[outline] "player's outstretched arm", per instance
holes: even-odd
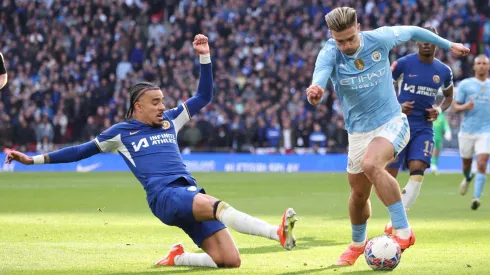
[[[59,163],[66,163],[78,161],[92,156],[96,154],[101,152],[98,147],[94,141],[91,141],[80,145],[67,147],[47,154],[38,155],[31,157],[23,153],[16,151],[12,151],[8,152],[4,163],[10,164],[12,161],[16,161],[26,165],[36,164]]]
[[[191,117],[200,111],[200,109],[210,103],[213,97],[213,82],[212,67],[210,55],[210,50],[207,37],[201,34],[195,36],[193,43],[194,50],[199,53],[200,57],[201,68],[200,73],[200,78],[197,93],[192,97],[186,101],[187,108]]]
[[[390,29],[393,36],[391,37],[384,37],[386,43],[390,44],[390,48],[395,47],[410,40],[430,43],[442,48],[449,50],[456,56],[464,56],[470,53],[470,49],[466,47],[460,43],[455,43],[447,40],[430,31],[420,27],[414,26],[395,26],[393,27],[385,27]]]
[[[8,76],[5,65],[4,58],[1,52],[0,53],[0,89],[1,89],[6,85],[8,78]]]

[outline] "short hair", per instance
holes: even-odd
[[[351,27],[357,23],[357,14],[355,9],[348,7],[337,7],[331,11],[325,16],[325,20],[327,24],[329,29],[338,32],[345,30]]]
[[[480,54],[476,56],[474,60],[475,63],[476,59],[483,58],[488,59],[486,60],[490,60],[490,59],[487,55],[483,54]]]
[[[146,91],[151,90],[159,90],[160,88],[159,86],[153,83],[149,82],[139,82],[130,88],[129,94],[130,96],[130,105],[126,114],[126,119],[130,119],[133,115],[134,109],[134,105],[142,94]]]
[[[439,34],[436,28],[432,26],[428,25],[424,25],[426,26],[423,26],[423,28],[432,32],[436,34],[436,35],[440,35]]]

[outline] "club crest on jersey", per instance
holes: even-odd
[[[440,77],[438,75],[434,75],[433,78],[434,83],[436,83],[436,84],[440,82]]]
[[[381,59],[381,53],[378,51],[374,51],[371,55],[372,60],[375,62],[379,62]]]
[[[365,65],[362,59],[360,57],[358,60],[357,58],[354,62],[355,67],[359,70],[363,70],[365,66]]]
[[[163,123],[162,127],[165,131],[166,130],[170,128],[170,122],[166,120],[164,120]]]
[[[486,87],[485,86],[481,86],[480,88],[480,92],[482,92],[482,93],[486,91]]]

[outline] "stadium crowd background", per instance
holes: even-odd
[[[190,97],[197,87],[200,65],[191,43],[195,34],[202,33],[209,36],[213,61],[215,95],[213,101],[179,133],[179,144],[194,151],[252,151],[256,148],[267,147],[287,153],[305,147],[307,152],[325,152],[318,148],[326,148],[326,152],[346,152],[347,138],[339,102],[330,86],[324,102],[315,108],[307,103],[304,90],[309,86],[317,54],[329,35],[323,16],[337,6],[351,6],[357,9],[362,29],[367,30],[386,25],[430,25],[437,27],[441,36],[453,41],[467,43],[473,52],[467,58],[457,59],[443,50],[437,50],[437,57],[452,68],[456,86],[461,79],[472,76],[472,58],[479,53],[490,55],[490,1],[417,1],[413,0],[391,1],[384,0],[342,1],[217,0],[178,1],[138,0],[113,1],[49,0],[41,1],[5,0],[0,5],[0,50],[5,56],[9,78],[7,86],[0,90],[0,147],[29,151],[47,152],[63,146],[87,141],[112,124],[123,121],[128,102],[128,90],[135,83],[143,80],[155,82],[163,88],[167,108],[171,108]],[[445,146],[456,149],[459,118],[449,110],[448,115],[454,138]],[[415,43],[410,43],[392,50],[391,60],[416,51]]]

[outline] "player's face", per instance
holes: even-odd
[[[423,56],[430,57],[435,55],[436,46],[432,44],[428,43],[420,42],[415,43],[417,44],[419,52],[419,54]]]
[[[136,120],[137,119],[154,127],[161,127],[163,124],[163,113],[166,109],[162,99],[164,99],[162,91],[155,89],[155,90],[147,90],[135,104],[135,110],[137,114]]]
[[[331,30],[332,37],[333,37],[337,45],[341,52],[348,55],[352,55],[356,52],[360,45],[360,39],[359,34],[360,28],[360,24],[357,24],[345,30],[338,32]]]
[[[476,74],[479,75],[483,75],[487,74],[490,68],[490,62],[488,58],[486,57],[479,57],[475,59],[473,68]]]

